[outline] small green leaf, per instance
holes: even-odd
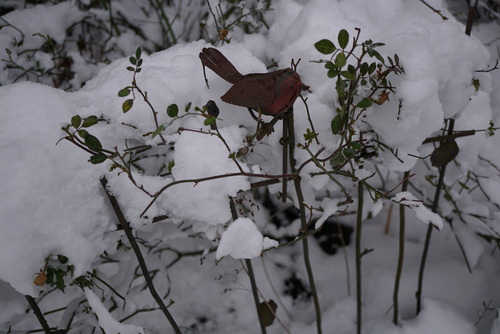
[[[204,121],[204,125],[210,125],[215,124],[216,120],[216,117],[207,117]]]
[[[189,112],[192,104],[190,101],[185,107],[185,112]]]
[[[362,76],[366,75],[366,74],[368,71],[369,66],[368,63],[364,62],[364,64],[363,62],[360,69],[360,73]]]
[[[91,156],[89,160],[92,164],[99,164],[103,162],[107,159],[107,157],[106,155],[102,153],[97,153],[99,154],[93,155]]]
[[[340,79],[340,76],[336,83],[336,88],[337,94],[340,100],[341,98],[342,100],[345,90],[345,85],[344,81]]]
[[[102,150],[102,146],[99,140],[94,136],[90,134],[89,134],[85,137],[84,141],[86,146],[90,149],[94,151],[98,151]]]
[[[127,112],[132,108],[134,100],[132,99],[127,99],[122,105],[122,110],[125,114]]]
[[[165,130],[165,125],[163,124],[159,126],[152,134],[152,138],[154,138],[159,134]]]
[[[80,129],[82,130],[78,130],[78,132],[77,132],[79,136],[83,139],[85,139],[89,134],[86,130]]]
[[[351,158],[355,157],[356,153],[356,151],[349,148],[344,148],[343,150],[343,154],[347,159],[351,159]]]
[[[128,66],[127,69],[129,71],[135,71],[134,67]]]
[[[349,34],[346,29],[342,29],[339,33],[338,36],[338,40],[340,48],[345,49],[348,44],[349,40]]]
[[[137,73],[141,72],[142,68],[137,68],[136,73]]]
[[[363,146],[360,142],[352,142],[348,145],[352,148],[356,150],[360,150]]]
[[[346,63],[346,55],[342,52],[338,54],[335,59],[335,64],[338,68],[342,68]]]
[[[340,132],[343,128],[344,124],[342,115],[339,112],[333,119],[331,123],[331,129],[333,134],[339,134]]]
[[[71,125],[76,129],[80,127],[82,120],[80,116],[78,115],[76,115],[71,118]]]
[[[130,57],[129,60],[132,65],[136,65],[137,63],[137,59],[134,57]]]
[[[94,125],[98,123],[98,117],[96,116],[89,116],[85,118],[83,122],[82,127],[87,128]]]
[[[330,78],[333,78],[337,76],[339,72],[335,69],[331,69],[327,72],[327,76]]]
[[[322,39],[314,44],[314,45],[317,50],[318,51],[323,54],[329,54],[333,53],[336,49],[335,45],[330,40],[326,39]]]
[[[177,117],[178,113],[179,110],[177,105],[176,104],[172,104],[167,107],[167,115],[172,118],[173,118]]]
[[[57,255],[58,261],[62,264],[66,264],[68,262],[68,258],[66,256],[62,255]]]
[[[376,64],[377,63],[373,62],[369,65],[368,71],[368,75],[369,74],[371,75],[376,69]]]
[[[123,88],[125,89],[121,89],[118,93],[118,96],[121,97],[125,97],[129,95],[131,91],[129,88]]]
[[[364,99],[359,102],[358,101],[357,107],[360,108],[364,109],[365,108],[369,108],[372,104],[372,100],[370,99]]]
[[[339,152],[330,159],[330,164],[334,167],[338,166],[344,163],[345,162],[345,158],[343,154],[340,152]]]
[[[341,71],[341,75],[347,79],[352,81],[356,80],[356,76],[350,72],[348,71]]]
[[[141,55],[142,51],[140,47],[139,46],[136,50],[136,51],[135,55],[136,59],[140,59],[141,57]]]
[[[167,167],[169,172],[170,173],[171,173],[173,168],[175,165],[175,161],[173,160],[169,162]]]
[[[336,67],[334,63],[330,61],[327,61],[325,64],[325,68],[330,69],[336,69]]]
[[[143,63],[143,59],[138,59],[137,64],[137,65],[139,68],[142,64]]]

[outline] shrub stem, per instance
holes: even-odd
[[[393,323],[398,326],[399,308],[398,297],[403,265],[404,260],[405,242],[405,209],[404,205],[400,205],[399,208],[400,219],[399,242],[399,253],[397,267],[394,289],[393,300],[394,310],[393,319]],[[406,191],[408,186],[410,173],[408,170],[404,175],[404,181],[402,187],[402,192]]]

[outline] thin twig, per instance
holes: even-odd
[[[399,205],[400,220],[399,243],[399,250],[398,259],[394,289],[393,300],[394,306],[393,323],[398,326],[399,310],[399,304],[398,300],[400,283],[402,272],[404,258],[405,242],[405,205]],[[404,173],[404,181],[402,187],[402,191],[405,192],[408,187],[410,172],[408,171]]]
[[[298,174],[296,167],[296,162],[294,154],[295,143],[293,111],[291,107],[287,112],[290,117],[288,132],[290,149],[289,147],[289,160],[292,173],[297,175],[294,179],[294,184],[300,211],[301,227],[305,234],[307,232],[307,227],[305,207],[304,199],[301,186],[301,178]],[[313,273],[310,261],[309,253],[308,238],[302,239],[304,260],[315,308],[316,316],[317,333],[322,334],[321,317],[321,311]]]
[[[42,327],[45,334],[50,334],[51,330],[44,316],[34,298],[29,295],[25,295],[25,297]]]
[[[131,229],[120,207],[116,198],[107,188],[107,179],[103,176],[100,180],[102,185],[111,204],[116,216],[126,235],[135,254],[144,277],[151,294],[170,323],[176,334],[182,334],[174,319],[168,310],[162,299],[157,292],[142,254]]]
[[[355,249],[356,265],[356,285],[357,325],[357,334],[361,334],[362,330],[362,305],[361,266],[361,232],[362,228],[363,198],[363,184],[360,180],[358,183],[358,206],[357,210],[356,233]]]

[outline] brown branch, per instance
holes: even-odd
[[[194,183],[195,187],[198,183],[202,182],[224,178],[237,176],[254,177],[266,178],[270,179],[293,178],[296,174],[273,175],[265,174],[259,174],[243,172],[234,172],[236,173],[231,173],[215,175],[207,177],[200,178],[194,179],[185,179],[177,181],[174,181],[166,185],[162,188],[154,195],[152,200],[143,211],[139,217],[143,217],[144,215],[163,192],[172,186],[184,183]]]
[[[52,332],[44,316],[34,298],[29,295],[25,295],[25,297],[38,320],[42,327],[45,334],[49,334],[52,333]]]
[[[157,292],[142,254],[131,229],[120,207],[116,198],[107,188],[107,179],[103,176],[100,180],[102,185],[111,204],[116,216],[128,239],[135,254],[147,285],[151,294],[170,323],[176,334],[181,334],[180,330],[172,316],[168,310],[162,299]]]

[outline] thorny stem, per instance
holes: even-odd
[[[398,296],[403,265],[405,245],[404,243],[405,233],[405,206],[400,204],[399,207],[400,219],[399,242],[399,250],[397,268],[394,288],[393,301],[394,307],[393,322],[396,326],[398,324],[399,310]],[[408,171],[404,173],[404,181],[402,187],[403,192],[407,190],[409,181],[410,172]]]
[[[357,334],[361,334],[362,324],[362,298],[361,261],[362,254],[361,253],[361,237],[362,223],[363,201],[363,184],[360,180],[358,183],[358,206],[357,211],[356,234],[355,248],[356,264],[356,281],[357,321]]]
[[[51,330],[44,316],[34,298],[29,295],[25,295],[25,297],[42,327],[45,334],[50,334]]]
[[[293,179],[299,205],[300,209],[301,227],[305,234],[307,230],[306,214],[305,209],[304,199],[301,187],[301,179],[296,169],[296,163],[294,153],[295,143],[295,139],[293,119],[293,108],[291,108],[286,112],[289,116],[288,128],[289,146],[289,153],[290,165],[292,173],[295,174],[295,178]],[[302,239],[304,260],[315,308],[316,316],[317,333],[322,334],[321,319],[321,311],[313,273],[311,266],[309,255],[308,238]]]
[[[130,227],[114,195],[111,194],[107,188],[107,179],[103,176],[100,180],[117,218],[125,233],[136,256],[144,278],[151,294],[170,323],[176,334],[182,334],[174,319],[156,290],[143,256]]]

